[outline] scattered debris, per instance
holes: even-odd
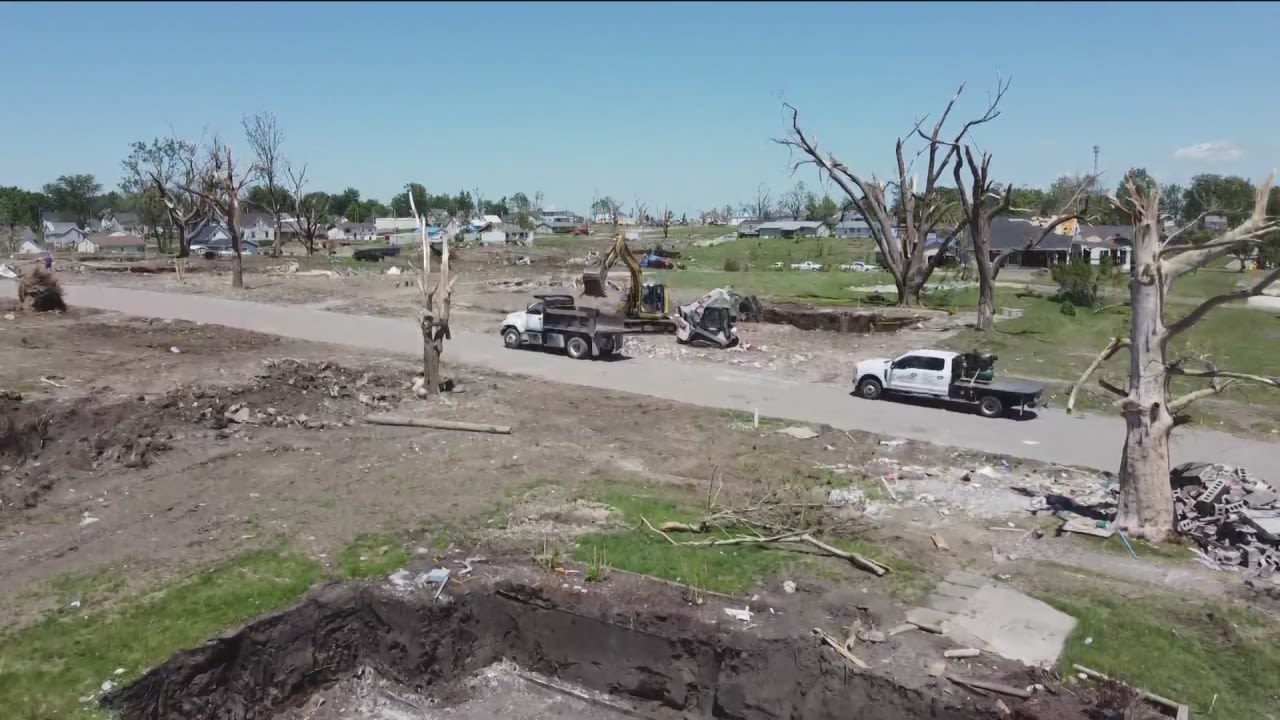
[[[38,267],[18,277],[18,301],[21,306],[39,312],[49,312],[54,311],[65,312],[67,308],[60,284],[54,275],[42,268]]]
[[[1253,477],[1243,468],[1216,464],[1188,463],[1176,467],[1171,474],[1176,512],[1176,527],[1179,533],[1194,538],[1207,557],[1219,564],[1241,566],[1256,571],[1280,569],[1280,501],[1275,490],[1262,481]]]
[[[511,426],[484,424],[426,418],[414,418],[384,415],[370,415],[365,418],[366,422],[376,425],[393,426],[402,426],[499,434],[511,434]]]
[[[1102,538],[1109,538],[1115,534],[1115,530],[1107,520],[1097,520],[1081,517],[1076,517],[1068,520],[1062,525],[1061,530],[1065,532],[1089,535]]]
[[[819,433],[808,427],[802,426],[793,426],[777,430],[776,432],[797,439],[810,439],[818,437]]]
[[[46,377],[41,376],[40,379],[41,382],[55,387],[63,389],[67,388],[67,385],[56,382]]]
[[[931,535],[931,539],[936,548],[941,551],[948,552],[950,551],[950,547],[942,537],[937,534]]]
[[[884,632],[876,630],[866,630],[859,634],[859,639],[864,642],[876,644],[887,642],[887,636]]]
[[[786,594],[791,594],[795,593],[797,588],[795,582],[790,580],[785,580],[782,584],[783,589]]]
[[[403,271],[397,266],[393,265],[385,271],[385,275],[396,276],[401,275]]]
[[[1187,720],[1189,716],[1189,709],[1187,705],[1163,697],[1138,688],[1134,688],[1122,682],[1115,680],[1100,672],[1075,663],[1072,667],[1079,673],[1082,679],[1086,678],[1118,684],[1134,691],[1146,700],[1171,710],[1175,713],[1176,720]]]
[[[946,679],[958,684],[971,688],[990,691],[1022,699],[1031,698],[1031,693],[1024,689],[998,683],[944,673]]]
[[[827,633],[818,628],[814,628],[813,632],[818,637],[856,667],[860,669],[867,669],[868,665],[863,661],[848,650],[838,641]]]
[[[724,612],[731,617],[742,622],[749,622],[753,614],[748,608],[741,609],[731,608],[724,608]]]
[[[980,656],[981,651],[975,648],[960,648],[958,649],[952,649],[944,652],[944,657],[948,659],[969,658]]]
[[[177,347],[172,345],[169,349],[169,351],[173,354],[180,354],[181,350]]]
[[[819,540],[806,531],[794,531],[784,532],[771,536],[758,535],[715,538],[704,540],[679,542],[670,537],[667,532],[652,525],[647,519],[642,517],[642,521],[651,531],[662,536],[673,545],[684,546],[704,546],[737,545],[807,544],[829,555],[847,560],[856,567],[880,577],[890,572],[889,568],[854,552],[841,550]],[[693,530],[690,526],[666,522],[663,526],[669,530]]]

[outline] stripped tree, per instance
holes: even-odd
[[[303,242],[308,255],[314,254],[316,247],[316,240],[324,230],[331,198],[326,193],[316,192],[305,194],[307,164],[296,170],[291,165],[286,164],[285,173],[289,180],[296,206],[295,223],[299,235]]]
[[[1196,400],[1217,394],[1238,381],[1280,388],[1280,379],[1220,370],[1212,360],[1201,357],[1170,357],[1169,344],[1196,325],[1216,306],[1258,295],[1280,278],[1278,267],[1245,288],[1211,297],[1172,322],[1166,322],[1166,296],[1178,278],[1231,254],[1242,253],[1280,225],[1267,217],[1266,206],[1273,175],[1257,189],[1252,213],[1234,228],[1201,245],[1175,244],[1160,235],[1160,190],[1154,182],[1138,183],[1131,173],[1126,180],[1125,200],[1111,199],[1136,221],[1129,286],[1132,317],[1128,337],[1114,337],[1073,386],[1066,408],[1071,412],[1081,386],[1108,360],[1124,349],[1129,352],[1129,377],[1127,390],[1100,377],[1099,386],[1119,397],[1117,403],[1127,427],[1119,474],[1120,495],[1116,526],[1120,530],[1156,543],[1173,533],[1174,509],[1170,479],[1170,438],[1173,429],[1191,420],[1184,411]],[[1175,397],[1170,385],[1175,376],[1208,381],[1208,385]]]
[[[805,156],[792,164],[792,172],[810,163],[844,192],[856,212],[865,220],[896,287],[900,306],[919,307],[921,293],[930,276],[947,255],[965,222],[948,222],[956,207],[955,195],[939,183],[958,159],[962,143],[973,128],[991,121],[1000,115],[999,104],[1008,87],[1008,81],[999,81],[984,114],[963,124],[954,135],[944,136],[944,130],[953,108],[965,88],[961,85],[929,132],[922,129],[926,118],[920,118],[907,136],[898,138],[895,145],[896,179],[888,182],[879,181],[874,175],[868,177],[820,149],[816,137],[805,134],[798,121],[798,110],[789,104],[783,106],[790,112],[791,134],[775,141]],[[915,161],[922,156],[928,159],[921,187],[914,172]],[[907,141],[914,137],[924,142],[908,161]],[[890,198],[892,190],[900,196],[900,218]],[[938,230],[936,243],[927,246],[927,240]]]
[[[184,191],[202,198],[221,219],[230,239],[233,252],[232,287],[243,289],[243,264],[241,248],[242,231],[241,226],[241,194],[258,173],[258,166],[252,164],[237,171],[230,146],[225,144],[216,135],[207,149],[207,158],[202,167],[202,173],[195,183],[183,185]]]
[[[440,360],[443,350],[444,340],[451,337],[449,327],[451,299],[455,277],[451,275],[449,240],[448,233],[441,233],[442,245],[440,272],[433,288],[430,284],[431,276],[431,249],[427,231],[426,207],[420,214],[410,193],[411,210],[420,228],[423,258],[423,265],[419,283],[423,304],[419,312],[419,323],[423,339],[423,395],[427,397],[437,396],[442,392],[443,382],[440,371]]]
[[[210,218],[210,207],[204,196],[188,189],[199,187],[205,178],[207,169],[201,164],[198,145],[173,138],[156,139],[150,144],[133,142],[131,154],[122,162],[125,172],[124,186],[138,193],[151,192],[162,204],[170,224],[177,235],[178,245],[175,257],[175,269],[179,282],[184,281],[191,239],[202,223]]]
[[[264,184],[264,209],[272,215],[274,235],[273,251],[278,252],[281,246],[281,219],[289,204],[289,197],[282,185],[284,180],[283,173],[285,163],[281,155],[284,134],[273,114],[268,111],[251,116],[244,117],[242,122],[248,144],[256,157],[257,174]]]
[[[986,332],[991,330],[994,324],[994,283],[1000,271],[1015,254],[1033,250],[1061,226],[1071,220],[1079,220],[1088,211],[1088,197],[1093,185],[1094,178],[1089,178],[1079,186],[1074,194],[1046,225],[1021,248],[1008,248],[993,257],[990,240],[990,229],[995,217],[1015,211],[1012,207],[1013,187],[1011,183],[1002,189],[990,179],[990,154],[984,151],[976,159],[971,145],[965,144],[952,168],[959,197],[960,210],[964,217],[963,224],[967,232],[974,255],[979,284],[979,296],[977,329]],[[963,176],[964,170],[968,170],[968,183]]]

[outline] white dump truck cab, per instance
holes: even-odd
[[[504,318],[501,328],[504,345],[511,349],[527,346],[564,350],[570,357],[577,359],[620,354],[624,343],[624,330],[600,324],[598,311],[591,308],[577,308],[572,295],[537,295],[524,310],[510,313]]]

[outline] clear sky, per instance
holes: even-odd
[[[548,205],[585,211],[595,192],[686,212],[747,201],[761,182],[779,192],[792,184],[787,149],[769,142],[787,129],[782,99],[800,107],[802,124],[849,166],[884,173],[892,168],[892,143],[923,112],[937,113],[961,81],[969,84],[957,116],[978,112],[999,73],[1013,78],[1002,116],[976,136],[993,154],[997,179],[1044,186],[1061,174],[1091,170],[1093,144],[1100,145],[1104,181],[1112,186],[1128,166],[1143,166],[1166,183],[1207,171],[1245,174],[1256,181],[1280,161],[1279,3],[848,3],[708,4],[522,3],[381,4],[367,3],[57,3],[0,5],[5,79],[0,101],[0,184],[37,188],[61,174],[88,172],[112,188],[130,142],[172,132],[195,139],[207,128],[243,145],[240,117],[263,109],[275,113],[286,133],[285,154],[309,165],[315,188],[337,192],[349,185],[385,202],[411,179],[438,193],[479,187],[486,198],[542,190]],[[811,188],[818,183],[810,168],[800,176]]]

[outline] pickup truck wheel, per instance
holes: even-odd
[[[857,387],[857,391],[858,395],[866,399],[873,400],[878,399],[882,396],[883,390],[883,385],[879,380],[873,377],[867,377],[860,381]]]
[[[503,338],[504,346],[511,349],[518,348],[521,342],[520,332],[514,328],[508,328],[503,333]]]
[[[999,398],[988,395],[980,399],[978,407],[979,412],[983,417],[990,418],[995,418],[1001,416],[1004,411],[1004,407]]]
[[[576,359],[581,359],[590,355],[590,347],[586,340],[579,336],[575,336],[568,339],[566,346],[566,351],[569,357]]]

